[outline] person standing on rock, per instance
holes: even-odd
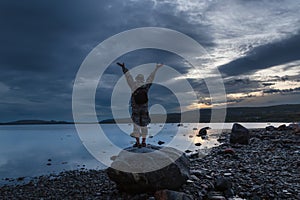
[[[121,67],[123,72],[125,75],[128,84],[131,89],[132,93],[131,98],[131,107],[132,111],[131,118],[133,122],[133,131],[130,135],[135,138],[137,142],[132,147],[146,147],[146,139],[148,132],[147,126],[151,121],[148,110],[148,92],[150,88],[155,77],[155,75],[158,69],[164,65],[162,64],[157,64],[155,69],[150,75],[145,82],[144,76],[141,74],[136,75],[135,81],[127,68],[126,68],[124,63],[120,63],[116,63]],[[142,143],[140,143],[140,137],[142,137]]]

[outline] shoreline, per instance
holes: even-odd
[[[219,139],[222,144],[212,148],[208,155],[202,158],[195,156],[190,158],[191,164],[191,179],[181,187],[180,192],[193,195],[194,199],[208,198],[214,192],[220,196],[232,195],[246,199],[260,198],[271,199],[277,198],[282,199],[295,199],[299,198],[300,188],[299,184],[300,180],[300,175],[298,170],[300,166],[300,134],[289,130],[277,130],[269,131],[265,129],[249,129],[251,136],[250,145],[233,145],[229,143],[229,132],[224,132],[220,135]],[[122,193],[117,190],[116,186],[107,176],[105,170],[75,170],[62,172],[57,175],[49,175],[37,177],[26,184],[10,185],[0,187],[0,199],[23,198],[70,198],[113,199],[146,199],[154,196],[151,194],[130,194]],[[226,192],[232,192],[232,194],[226,194],[218,189],[215,182],[220,177],[224,178],[230,182],[231,188]]]

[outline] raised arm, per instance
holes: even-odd
[[[156,68],[154,70],[149,76],[146,81],[146,84],[151,84],[153,81],[155,77],[156,73],[159,68],[163,66],[163,64],[156,64]]]
[[[129,72],[130,71],[126,68],[124,63],[118,63],[120,62],[116,63],[122,68],[123,73],[124,73],[128,84],[131,89],[134,90],[134,86],[135,86],[133,77],[132,76]]]

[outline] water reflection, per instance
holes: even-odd
[[[17,126],[0,126],[0,179],[4,178],[29,177],[58,172],[65,170],[69,170],[81,168],[84,164],[88,168],[104,168],[97,160],[93,159],[83,146],[77,135],[73,125],[19,125]]]

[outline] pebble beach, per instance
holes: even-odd
[[[181,199],[288,199],[300,199],[300,134],[288,128],[276,129],[265,128],[267,129],[250,129],[250,141],[248,145],[232,144],[229,141],[230,132],[224,132],[220,135],[219,140],[222,144],[212,149],[209,154],[204,157],[200,157],[197,153],[189,154],[191,175],[189,180],[176,192],[182,194]],[[8,185],[0,187],[0,199],[121,199],[160,199],[159,195],[155,193],[129,194],[118,191],[116,185],[108,177],[105,170],[83,170],[65,171],[59,174],[36,177],[26,184]]]

